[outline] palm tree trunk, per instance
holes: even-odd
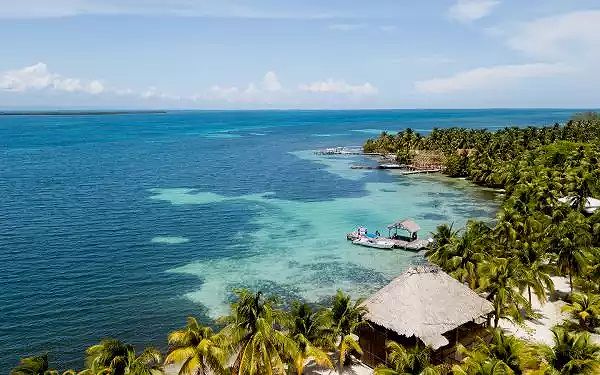
[[[528,286],[528,291],[529,305],[531,306],[532,301],[531,286]]]
[[[572,273],[570,269],[569,271],[569,275],[570,287],[570,291],[572,295],[573,293],[573,286]]]
[[[341,375],[343,370],[343,360],[341,354],[341,349],[343,337],[342,336],[340,343],[340,344],[338,347],[338,374],[340,374]]]

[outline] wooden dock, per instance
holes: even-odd
[[[328,148],[315,151],[316,156],[317,155],[352,155],[375,156],[385,156],[384,154],[378,153],[367,153],[362,151],[362,148],[358,147],[331,147],[333,148]]]
[[[369,170],[380,169],[390,169],[401,170],[399,174],[406,175],[421,174],[438,173],[442,171],[442,168],[426,169],[412,169],[408,168],[404,165],[394,164],[384,164],[376,166],[356,165],[349,166],[352,169],[365,169]]]
[[[435,168],[437,169],[433,169],[415,170],[407,170],[400,173],[403,175],[421,174],[438,173],[442,171],[442,169],[440,168]]]
[[[413,251],[419,251],[425,249],[430,245],[430,240],[419,239],[414,241],[409,242],[404,240],[392,240],[394,243],[394,248],[396,248]]]

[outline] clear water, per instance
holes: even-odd
[[[412,217],[422,225],[424,234],[447,221],[462,225],[468,217],[492,217],[499,199],[491,192],[471,186],[466,182],[430,176],[405,177],[377,170],[350,170],[349,164],[371,162],[360,157],[319,157],[310,150],[336,145],[358,145],[383,130],[396,130],[409,127],[426,132],[435,126],[500,127],[506,125],[537,125],[567,120],[573,110],[484,110],[476,111],[371,111],[171,112],[163,114],[64,116],[0,116],[0,369],[5,373],[21,356],[49,352],[53,363],[77,368],[82,366],[84,348],[105,337],[116,337],[134,344],[164,347],[167,332],[182,325],[191,313],[207,321],[225,312],[233,287],[248,286],[290,298],[318,301],[340,288],[363,297],[421,258],[414,253],[381,251],[353,246],[346,241],[345,234],[359,224],[384,232],[385,225],[398,218]]]

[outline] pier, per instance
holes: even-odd
[[[395,155],[391,154],[373,153],[364,153],[361,148],[352,146],[354,147],[333,147],[315,151],[315,155],[351,155],[374,156],[382,157],[381,158],[378,165],[351,165],[350,169],[363,169],[367,170],[382,169],[387,169],[402,170],[399,172],[403,175],[438,173],[442,171],[442,166],[437,164],[403,164],[395,163]]]
[[[364,153],[360,147],[331,147],[333,148],[328,148],[320,150],[315,151],[315,155],[354,155],[375,156],[385,156],[380,153]]]
[[[398,164],[379,164],[381,165],[374,166],[358,165],[353,165],[349,167],[352,169],[406,169],[406,165]]]
[[[382,164],[375,166],[357,165],[353,165],[349,167],[352,169],[365,169],[369,170],[380,169],[392,169],[401,170],[399,174],[406,175],[421,174],[438,173],[443,170],[440,168],[432,168],[426,169],[410,168],[409,166],[397,164]]]
[[[436,168],[434,169],[425,169],[407,170],[400,173],[403,175],[423,174],[435,173],[438,173],[442,171],[442,169],[440,168]]]

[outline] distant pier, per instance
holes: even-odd
[[[389,169],[400,170],[401,175],[426,174],[442,172],[442,166],[429,164],[425,165],[403,164],[394,163],[395,159],[395,155],[391,154],[373,153],[364,153],[360,147],[332,147],[315,151],[315,154],[320,155],[351,155],[374,156],[381,157],[379,165],[351,165],[350,169],[363,169],[367,170],[382,169]]]
[[[367,153],[363,152],[361,148],[357,147],[334,147],[332,148],[328,148],[315,151],[315,154],[320,155],[355,155],[376,156],[385,156],[380,153]]]
[[[401,175],[425,174],[434,173],[438,173],[442,171],[442,168],[439,167],[435,168],[427,168],[423,169],[419,168],[411,168],[410,166],[398,164],[381,164],[376,166],[357,165],[353,165],[349,168],[354,169],[392,169],[401,170]]]

